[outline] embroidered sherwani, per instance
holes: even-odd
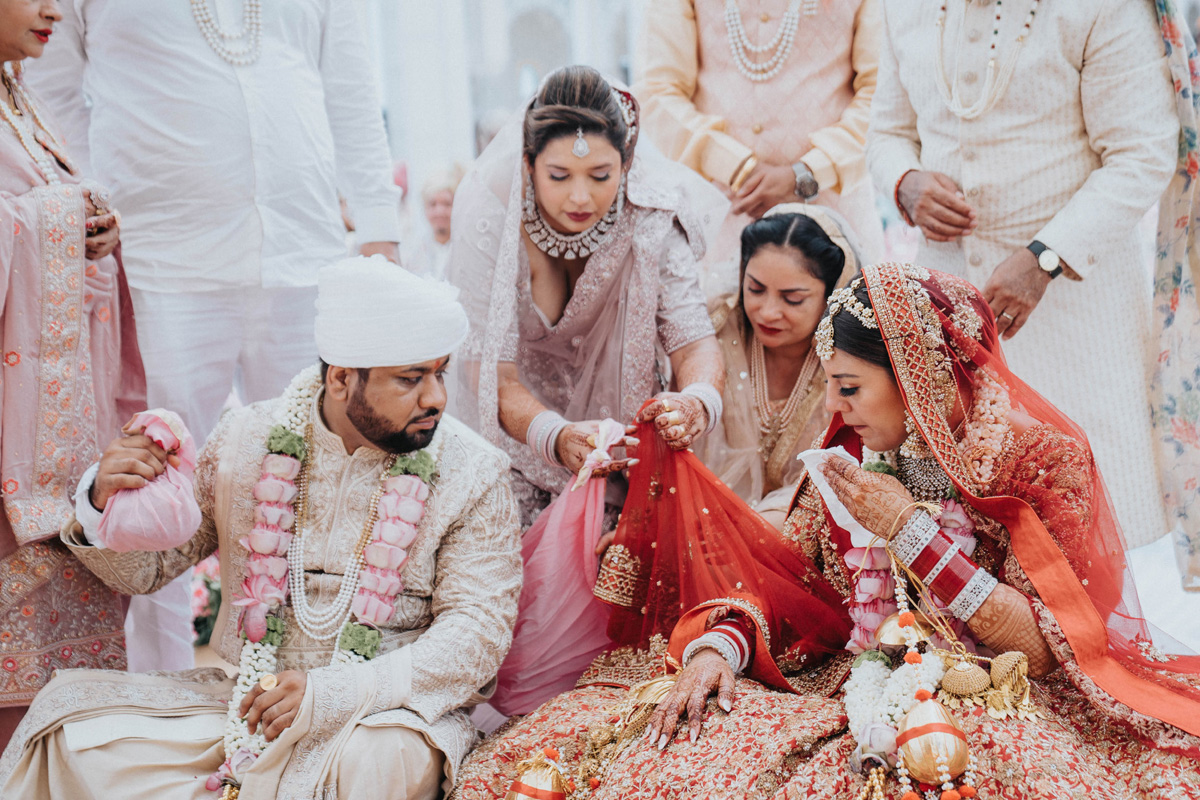
[[[1084,281],[1055,278],[1022,330],[1002,346],[1012,368],[1034,388],[1081,425],[1088,434],[1130,547],[1147,543],[1166,532],[1161,486],[1155,464],[1148,378],[1152,365],[1149,339],[1152,283],[1149,253],[1135,228],[1161,195],[1174,170],[1179,124],[1153,3],[1148,0],[1109,0],[1086,3],[1052,0],[1039,6],[1007,90],[996,106],[976,120],[961,120],[951,113],[936,87],[937,3],[889,3],[884,9],[884,43],[869,135],[868,160],[877,187],[890,194],[906,170],[921,169],[945,173],[958,184],[979,217],[974,234],[949,244],[922,240],[916,263],[964,277],[982,289],[1000,262],[1037,238],[1058,254]],[[968,106],[981,94],[997,7],[994,2],[949,3],[944,45],[946,76]],[[1024,22],[1028,4],[1005,5],[1000,20],[997,63],[1003,65]]]
[[[278,669],[303,670],[309,678],[304,703],[296,720],[253,766],[243,784],[243,798],[428,797],[452,778],[477,735],[464,710],[493,679],[510,643],[521,578],[519,536],[505,456],[453,418],[445,416],[431,446],[440,471],[401,575],[404,585],[393,617],[383,628],[381,654],[368,663],[329,667],[333,642],[315,642],[302,631],[288,607]],[[168,677],[108,676],[85,672],[65,672],[39,696],[0,763],[0,796],[93,796],[85,786],[121,785],[127,796],[208,797],[203,778],[223,761],[222,729],[233,682],[213,670],[197,670]],[[87,546],[76,523],[61,535],[72,551],[111,586],[127,593],[151,592],[219,548],[225,585],[239,587],[245,575],[247,551],[236,542],[253,524],[255,501],[250,491],[260,475],[267,434],[276,417],[277,400],[228,413],[202,451],[194,480],[204,519],[198,533],[182,547],[159,553],[116,553]],[[348,455],[341,440],[324,426],[313,407],[313,448],[308,458],[310,518],[302,535],[309,602],[319,611],[335,597],[346,565],[366,522],[370,500],[390,456],[367,446]],[[238,663],[241,646],[235,608],[223,603],[212,644],[227,661]]]

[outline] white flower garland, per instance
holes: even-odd
[[[291,547],[293,536],[300,535],[294,510],[297,488],[291,479],[297,476],[309,454],[304,443],[313,404],[322,384],[318,365],[298,373],[281,396],[276,424],[271,430],[262,475],[254,490],[258,503],[255,528],[239,542],[251,552],[239,605],[248,607],[241,619],[247,635],[242,648],[237,679],[228,708],[223,738],[226,761],[206,781],[206,788],[234,797],[243,773],[268,746],[262,728],[252,735],[240,713],[241,702],[257,683],[276,672],[284,625],[279,609],[286,601],[286,586],[303,593],[303,584],[294,581],[295,566],[287,561],[303,549]],[[362,663],[372,655],[380,642],[376,626],[394,613],[394,599],[404,588],[399,576],[429,496],[434,457],[427,449],[407,458],[407,469],[396,469],[403,457],[397,457],[385,477],[372,518],[372,529],[364,547],[357,550],[342,580],[350,582],[341,593],[349,599],[343,621],[336,628],[337,639],[330,664]],[[255,619],[252,632],[246,619]]]

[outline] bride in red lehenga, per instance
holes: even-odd
[[[828,503],[811,475],[802,480],[782,535],[758,519],[689,454],[641,446],[624,516],[595,592],[615,605],[609,632],[623,648],[597,660],[574,689],[513,721],[481,745],[462,768],[455,798],[502,798],[526,764],[510,798],[854,798],[1055,800],[1084,796],[1117,799],[1200,798],[1200,659],[1152,633],[1139,608],[1119,528],[1082,430],[1007,370],[986,301],[965,281],[917,267],[887,264],[873,267],[833,297],[817,335],[833,418],[823,446],[843,448],[865,468],[832,457],[820,468]]]

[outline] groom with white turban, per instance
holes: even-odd
[[[322,362],[297,376],[282,397],[226,413],[200,455],[193,483],[203,523],[183,546],[157,552],[104,550],[96,533],[101,514],[116,492],[144,487],[178,461],[141,433],[116,440],[80,484],[74,519],[61,537],[90,569],[116,590],[131,594],[152,592],[219,548],[225,597],[212,641],[215,651],[240,668],[235,681],[212,669],[166,676],[64,670],[40,693],[0,761],[0,798],[235,798],[431,798],[452,785],[459,762],[476,738],[464,708],[483,699],[510,644],[521,580],[519,532],[505,456],[444,412],[446,363],[467,334],[468,322],[453,288],[414,276],[379,257],[345,260],[320,272],[315,333]]]

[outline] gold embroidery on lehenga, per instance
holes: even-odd
[[[640,608],[645,599],[647,587],[641,579],[642,567],[641,559],[633,555],[629,549],[623,545],[614,545],[609,547],[604,556],[594,588],[592,593],[600,600],[627,609]]]

